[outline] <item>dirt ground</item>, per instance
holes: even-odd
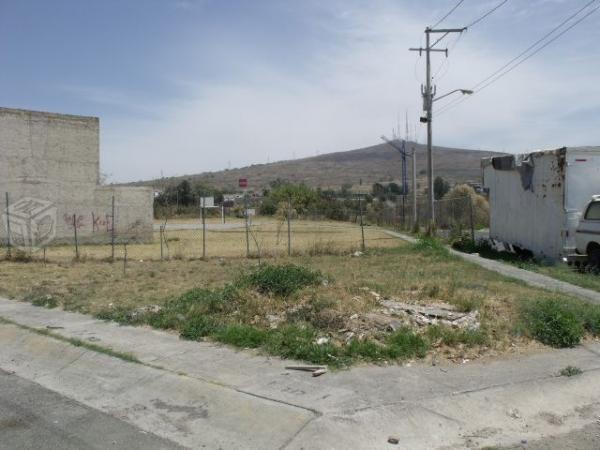
[[[266,259],[269,264],[294,264],[320,271],[331,281],[326,284],[304,289],[297,295],[283,301],[258,293],[250,293],[246,304],[235,320],[254,326],[267,328],[291,315],[305,314],[304,318],[329,339],[342,345],[349,337],[364,338],[377,338],[393,330],[398,323],[407,323],[425,332],[428,324],[415,323],[415,315],[394,309],[394,303],[414,305],[446,305],[458,312],[475,314],[478,332],[486,336],[486,342],[458,340],[439,335],[439,342],[433,344],[433,352],[440,357],[459,362],[465,358],[472,359],[532,348],[532,342],[514,332],[520,303],[528,300],[565,297],[527,286],[450,256],[422,250],[398,240],[383,240],[384,248],[373,249],[361,256],[352,256],[351,248],[339,254],[301,255]],[[219,288],[259,266],[257,259],[235,258],[209,258],[205,260],[172,259],[168,261],[131,258],[126,265],[121,260],[114,263],[88,259],[77,262],[0,262],[0,295],[52,307],[56,306],[95,315],[117,308],[132,309],[156,308],[194,288]]]

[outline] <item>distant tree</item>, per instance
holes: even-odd
[[[319,200],[319,196],[317,195],[316,191],[305,185],[301,184],[297,185],[293,184],[286,184],[272,190],[269,196],[276,205],[282,202],[286,202],[291,199],[294,209],[300,214],[306,211],[311,206],[315,204]]]
[[[436,200],[442,199],[448,192],[450,189],[450,184],[441,177],[437,176],[434,180],[434,196]]]
[[[187,180],[182,180],[178,185],[176,189],[177,195],[177,202],[179,206],[189,206],[193,204],[193,200],[194,196],[192,190],[191,183]]]
[[[351,195],[352,183],[343,183],[341,187],[341,189],[340,193],[342,197],[348,197]]]

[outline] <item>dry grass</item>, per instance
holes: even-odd
[[[292,252],[296,255],[340,254],[354,251],[361,248],[361,228],[357,225],[343,222],[327,221],[309,221],[299,220],[292,222],[291,230],[292,244]],[[206,235],[206,257],[236,258],[246,256],[246,234],[243,219],[228,219],[226,226],[234,228],[209,229],[220,224],[220,219],[211,218],[206,221],[209,226]],[[271,257],[287,255],[287,223],[268,218],[254,218],[250,235],[250,251],[252,256]],[[167,229],[165,236],[167,241],[163,248],[164,259],[185,259],[202,257],[202,229],[175,230]],[[161,256],[160,233],[155,231],[153,242],[148,244],[127,244],[127,257],[131,260],[159,260]],[[385,234],[382,229],[375,227],[365,227],[365,243],[367,248],[383,248],[397,245],[396,240]],[[79,245],[80,259],[105,259],[111,257],[111,246],[107,245]],[[66,262],[75,258],[75,249],[71,244],[46,248],[46,260]],[[178,219],[176,223],[169,221],[169,227],[177,224],[200,225],[198,219]],[[115,258],[123,258],[125,250],[124,245],[116,245]],[[39,251],[32,255],[38,259],[43,258],[43,253]]]
[[[489,338],[489,345],[467,347],[460,345],[452,347],[434,346],[436,354],[452,359],[470,358],[527,348],[532,342],[514,333],[521,303],[540,298],[554,298],[567,301],[568,297],[549,293],[503,277],[439,251],[422,249],[395,240],[385,241],[388,248],[372,250],[360,257],[326,254],[311,256],[307,253],[296,256],[274,258],[271,263],[292,263],[320,271],[333,281],[327,284],[307,288],[288,299],[279,299],[248,290],[235,318],[237,322],[262,328],[269,328],[268,314],[309,321],[315,328],[335,339],[341,336],[352,314],[364,315],[378,306],[371,291],[409,303],[445,302],[456,305],[462,310],[479,310],[481,317],[482,329]],[[76,263],[0,262],[0,295],[95,314],[116,308],[131,309],[152,305],[162,305],[169,299],[179,296],[193,288],[218,288],[232,282],[257,265],[256,261],[243,258],[214,259],[204,260],[131,260],[125,274],[121,262],[113,264],[91,260]]]

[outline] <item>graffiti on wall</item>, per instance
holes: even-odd
[[[63,217],[65,224],[71,229],[75,229],[80,230],[91,227],[91,233],[108,232],[112,231],[112,217],[108,214],[97,214],[91,211],[91,216],[89,221],[87,221],[85,216],[80,214],[71,214],[65,213]]]

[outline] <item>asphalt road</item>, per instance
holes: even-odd
[[[59,449],[63,450],[96,449],[172,449],[181,448],[174,444],[149,433],[143,432],[132,426],[113,417],[85,406],[44,388],[37,384],[6,372],[0,369],[0,449],[14,450],[29,449]]]

